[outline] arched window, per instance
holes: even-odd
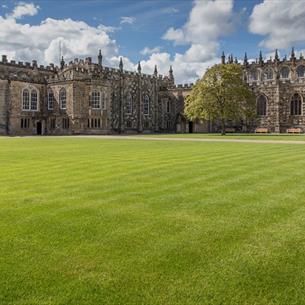
[[[305,67],[301,65],[302,66],[298,66],[296,72],[297,70],[297,75],[299,78],[303,78],[305,75]]]
[[[23,91],[22,100],[22,109],[25,110],[30,110],[30,94],[28,89],[24,89]]]
[[[264,95],[260,95],[257,100],[257,115],[262,116],[266,116],[267,112],[267,99]]]
[[[53,110],[54,108],[54,95],[53,91],[49,91],[48,94],[48,108],[49,110]]]
[[[250,73],[249,77],[251,81],[256,81],[258,78],[258,74],[256,70],[252,70]]]
[[[130,93],[127,95],[126,102],[126,114],[132,114],[133,106],[133,102],[131,94]]]
[[[92,91],[90,97],[90,104],[93,109],[100,109],[101,107],[101,96],[100,92],[96,91]]]
[[[270,80],[274,79],[273,78],[273,71],[270,67],[268,70],[267,68],[264,72],[265,79]]]
[[[36,90],[32,90],[31,93],[31,110],[37,110],[38,106],[37,108],[38,104],[38,95]]]
[[[59,93],[59,97],[60,107],[62,109],[66,109],[66,92],[65,88],[61,88]]]
[[[291,100],[291,104],[290,105],[291,109],[290,111],[291,115],[301,115],[302,113],[302,99],[300,95],[296,93],[297,94],[294,94]]]
[[[280,71],[280,75],[282,79],[288,79],[289,77],[290,71],[288,67],[282,67],[282,69]]]
[[[149,96],[147,95],[145,95],[143,101],[143,113],[144,115],[148,115],[149,113],[149,102],[150,104]]]

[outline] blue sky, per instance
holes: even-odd
[[[305,10],[305,1],[266,0],[262,1],[222,0],[115,0],[44,0],[22,1],[0,0],[0,51],[8,53],[9,57],[18,60],[31,60],[34,55],[43,65],[51,61],[58,61],[58,50],[59,40],[63,47],[63,54],[67,60],[77,57],[95,56],[101,47],[107,65],[114,66],[118,63],[119,57],[123,56],[126,69],[132,70],[140,59],[146,73],[151,73],[154,65],[158,64],[160,73],[166,73],[171,63],[177,73],[177,81],[192,81],[201,76],[206,68],[219,60],[221,52],[232,53],[241,60],[246,50],[250,59],[255,59],[260,49],[268,56],[273,53],[275,48],[279,48],[282,55],[289,53],[292,45],[296,46],[298,50],[304,49],[303,34]],[[15,34],[14,40],[7,38]],[[291,17],[298,20],[290,21]]]

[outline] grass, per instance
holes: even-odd
[[[230,139],[253,140],[268,140],[289,141],[305,141],[305,134],[260,134],[238,133],[228,133],[224,136],[219,133],[198,133],[186,134],[180,133],[182,134],[153,134],[141,135],[141,136],[159,137],[182,138],[187,138],[220,139]]]
[[[0,305],[95,305],[99,304],[126,305],[291,305],[305,305],[305,162],[303,146],[241,143],[216,143],[116,140],[76,138],[0,138]]]

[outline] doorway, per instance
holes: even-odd
[[[42,135],[42,125],[41,121],[39,121],[36,123],[36,127],[37,135]]]
[[[189,126],[188,130],[189,128],[189,133],[193,133],[193,122],[190,121],[188,124],[189,125],[188,128]]]

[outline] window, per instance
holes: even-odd
[[[300,95],[296,93],[297,94],[294,94],[291,100],[291,111],[290,109],[291,115],[301,115],[302,113],[302,100]]]
[[[149,99],[148,95],[146,95],[144,96],[143,105],[143,111],[144,115],[148,115],[149,113]]]
[[[90,128],[101,128],[101,119],[99,118],[90,118],[92,119],[88,119],[88,123],[87,127]]]
[[[101,107],[101,96],[100,92],[96,91],[92,91],[94,92],[91,92],[90,99],[90,104],[93,109],[100,109]]]
[[[26,90],[23,90],[23,94],[22,107],[23,110],[30,110],[30,100],[29,98],[30,94],[28,89],[24,89]]]
[[[22,93],[22,110],[27,111],[31,111],[29,110],[36,111],[38,110],[38,92],[36,89],[32,89],[30,88],[28,89],[24,89]]]
[[[129,119],[126,123],[126,127],[128,128],[132,128],[132,124],[130,120]]]
[[[305,75],[304,76],[305,72],[305,67],[301,65],[302,66],[298,66],[297,69],[297,75],[299,78],[303,78]]]
[[[126,114],[132,114],[133,103],[131,94],[130,93],[127,95],[126,104]]]
[[[166,112],[169,113],[170,111],[170,103],[167,99],[166,106]]]
[[[290,71],[288,67],[283,67],[280,72],[281,78],[284,79],[288,79],[289,77],[289,75]]]
[[[62,109],[66,109],[66,92],[65,88],[61,88],[59,93],[59,97],[60,107]]]
[[[64,130],[65,129],[69,129],[69,118],[63,118],[62,125]]]
[[[170,129],[171,127],[171,121],[167,121],[166,123],[167,129]]]
[[[249,75],[250,79],[250,80],[255,81],[258,79],[257,71],[254,70],[250,72],[250,77]]]
[[[54,108],[54,95],[53,91],[49,91],[51,92],[48,92],[48,108],[49,110],[53,110]]]
[[[56,119],[54,118],[53,117],[50,121],[50,129],[55,129],[56,127]]]
[[[271,69],[266,69],[264,73],[265,77],[265,79],[269,80],[273,79],[273,70]]]
[[[36,90],[32,90],[31,93],[31,110],[37,110],[38,102],[38,97],[37,92]]]
[[[257,115],[262,116],[266,116],[267,112],[267,100],[265,96],[264,95],[260,95],[257,100]]]
[[[28,129],[30,124],[30,119],[26,118],[22,118],[21,121],[21,129]]]

